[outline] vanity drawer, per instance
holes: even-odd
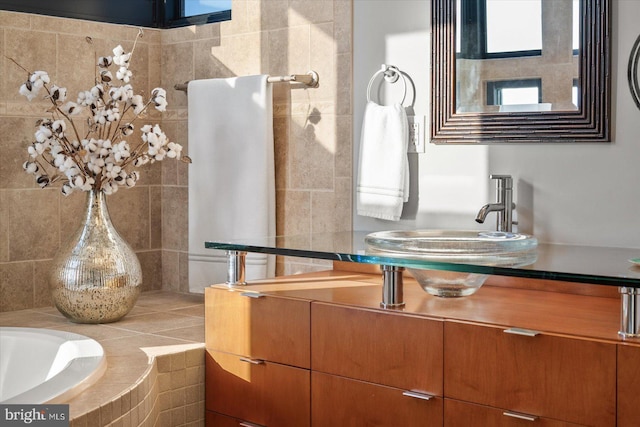
[[[372,426],[387,427],[406,426],[411,427],[442,426],[443,418],[443,409],[442,398],[423,395],[419,394],[415,397],[404,395],[404,390],[317,372],[313,371],[312,376],[312,427],[323,427]]]
[[[505,328],[448,321],[444,324],[444,392],[447,397],[539,416],[585,425],[616,425],[616,344],[541,334],[529,336],[505,332]]]
[[[310,371],[280,364],[250,359],[227,353],[213,351],[208,349],[206,353],[206,390],[205,401],[207,410],[266,426],[288,426],[303,427],[310,425]]]
[[[442,390],[443,322],[404,313],[400,314],[314,302],[311,304],[312,366],[313,370],[379,384],[441,396]]]
[[[628,427],[637,426],[640,421],[640,406],[638,403],[638,396],[640,396],[640,347],[623,344],[618,344],[618,380],[617,387],[618,399],[617,403],[618,407],[618,427]]]
[[[309,329],[310,313],[310,301],[298,299],[279,297],[251,292],[249,288],[241,290],[211,287],[205,290],[206,327],[205,334],[206,348],[304,368],[310,368],[310,333]]]
[[[581,426],[580,425],[566,422],[533,416],[529,414],[524,414],[512,412],[486,406],[468,403],[450,399],[444,399],[444,427],[469,427],[471,419],[474,427],[575,427]]]

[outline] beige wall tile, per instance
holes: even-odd
[[[76,101],[78,92],[82,90],[87,90],[94,86],[95,82],[94,78],[96,66],[95,61],[96,55],[102,56],[111,52],[100,49],[100,43],[88,43],[85,35],[74,35],[58,34],[57,41],[59,55],[58,68],[52,81],[59,86],[67,88],[69,100]],[[55,70],[47,70],[51,73]]]
[[[261,19],[260,24],[260,29],[263,31],[287,28],[289,21],[288,13],[289,5],[289,0],[269,0],[271,1],[262,2],[260,6],[260,15]],[[253,3],[259,3],[258,1]]]
[[[30,28],[30,14],[22,13],[0,10],[0,27],[10,27],[15,28],[26,29]]]
[[[6,114],[6,111],[2,111],[7,109],[4,103],[6,96],[5,82],[6,70],[5,72],[8,61],[5,58],[5,31],[2,25],[3,15],[1,10],[0,13],[0,115]]]
[[[9,210],[8,195],[6,191],[0,190],[0,262],[5,262],[9,261],[9,240],[8,236],[9,222]]]
[[[52,267],[52,261],[48,260],[43,261],[34,261],[34,284],[33,307],[43,307],[52,306],[53,304],[49,283],[49,277]]]
[[[322,189],[333,190],[335,143],[335,117],[330,115],[319,115],[310,117],[300,116],[292,116],[290,147],[290,187],[297,189]]]
[[[334,39],[336,42],[336,52],[339,54],[351,54],[352,50],[352,31],[353,9],[353,2],[350,0],[334,0]]]
[[[161,84],[163,88],[172,88],[177,83],[183,83],[193,78],[193,63],[194,57],[193,50],[194,48],[192,43],[177,43],[162,46],[161,65],[162,74],[161,75]],[[186,97],[177,91],[173,90],[167,90],[167,103],[174,108],[186,106]]]
[[[5,48],[6,56],[13,59],[26,69],[32,72],[38,70],[44,70],[48,71],[52,79],[56,79],[56,58],[57,52],[56,39],[56,35],[50,33],[38,31],[28,31],[15,29],[10,31],[5,32]],[[7,100],[17,101],[18,100],[24,103],[28,102],[23,96],[19,95],[18,90],[19,86],[27,79],[27,73],[14,64],[7,63],[5,79],[5,83],[7,90]],[[15,91],[8,89],[12,87],[16,88]],[[43,104],[48,106],[48,102],[43,102]],[[36,98],[31,102],[36,103]]]
[[[195,78],[199,79],[206,78],[220,78],[259,74],[263,69],[263,53],[264,49],[262,37],[264,33],[256,32],[251,33],[235,35],[218,39],[212,39],[202,40],[194,43],[195,55]]]
[[[287,117],[275,117],[273,126],[274,134],[274,150],[275,172],[275,179],[276,189],[286,189],[289,185],[289,168],[288,164],[289,148],[289,127],[290,119]]]
[[[333,0],[291,0],[289,8],[289,26],[292,27],[300,25],[304,25],[310,23],[319,23],[330,22],[333,20],[334,8]]]
[[[270,31],[269,30],[268,35],[269,72],[276,75],[303,74],[310,70],[310,29],[307,25]]]
[[[180,284],[179,253],[174,251],[162,250],[162,265],[163,283],[163,287],[165,290],[180,291]]]
[[[187,188],[177,187],[163,187],[163,202],[162,225],[163,248],[177,250],[188,250],[188,192]]]
[[[159,186],[149,186],[150,208],[150,248],[155,249],[162,249],[162,188]]]
[[[337,83],[336,56],[336,43],[333,37],[334,29],[333,23],[325,23],[312,27],[310,33],[310,68],[317,72],[322,78],[322,84],[316,89],[309,91],[309,95],[313,101],[329,101],[335,104]]]
[[[59,237],[59,231],[57,225],[59,221],[58,197],[59,191],[56,189],[36,189],[32,190],[18,190],[8,192],[9,212],[9,239],[10,261],[52,259],[58,249]]]
[[[154,251],[145,251],[136,253],[142,268],[143,280],[141,289],[142,291],[157,290],[162,289],[162,260],[161,251],[156,250]]]
[[[0,133],[2,137],[0,140],[0,147],[3,153],[2,157],[3,161],[0,164],[0,188],[7,189],[32,188],[36,187],[35,177],[26,173],[22,168],[22,164],[29,159],[27,149],[34,139],[35,123],[35,119],[28,118],[8,117],[0,117]]]
[[[277,230],[278,234],[287,235],[305,235],[311,233],[311,200],[310,193],[306,191],[276,191],[277,201],[276,200],[277,211]]]
[[[0,312],[18,310],[29,308],[33,307],[33,298],[34,292],[33,261],[24,262],[4,263],[0,264]]]
[[[353,157],[351,140],[352,128],[352,117],[349,115],[344,115],[340,116],[336,116],[336,145],[334,162],[335,160],[335,178],[342,177],[351,178],[353,175],[352,156]]]
[[[338,54],[336,60],[337,60],[336,71],[336,114],[345,115],[352,115],[352,59],[351,54]],[[351,143],[351,137],[347,140]]]
[[[184,252],[179,252],[179,271],[180,291],[184,293],[189,292],[189,270],[188,266],[189,264],[188,257],[188,253]]]

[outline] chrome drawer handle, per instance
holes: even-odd
[[[411,391],[405,391],[402,393],[404,396],[425,400],[430,400],[434,397],[432,396],[427,394]]]
[[[241,427],[264,427],[261,425],[252,423],[244,421],[243,422],[239,422],[238,426]]]
[[[258,292],[253,292],[249,291],[251,292],[243,292],[239,295],[251,298],[260,298],[265,296],[265,295]]]
[[[502,331],[505,333],[524,336],[534,337],[540,334],[540,332],[538,331],[526,329],[518,328],[509,328]]]
[[[265,363],[264,360],[258,359],[253,359],[244,357],[240,357],[239,359],[240,361],[256,365],[264,364]]]
[[[503,411],[503,415],[510,417],[524,420],[529,421],[535,421],[539,418],[536,416],[520,413],[508,411]]]

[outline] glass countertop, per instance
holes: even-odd
[[[333,233],[324,233],[305,235],[206,241],[204,247],[210,249],[240,251],[317,259],[384,265],[410,268],[439,270],[554,280],[624,287],[640,288],[640,249],[546,244],[538,244],[536,261],[526,266],[516,267],[504,267],[444,262],[367,253],[365,238],[370,232],[366,231],[348,231]]]

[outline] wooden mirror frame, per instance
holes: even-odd
[[[456,29],[455,0],[432,0],[431,75],[431,137],[433,143],[464,143],[487,144],[493,143],[576,142],[610,142],[610,59],[611,55],[610,20],[610,0],[583,0],[581,46],[587,47],[580,51],[579,59],[581,100],[579,109],[572,111],[519,112],[497,113],[456,113],[456,64],[455,43]]]

